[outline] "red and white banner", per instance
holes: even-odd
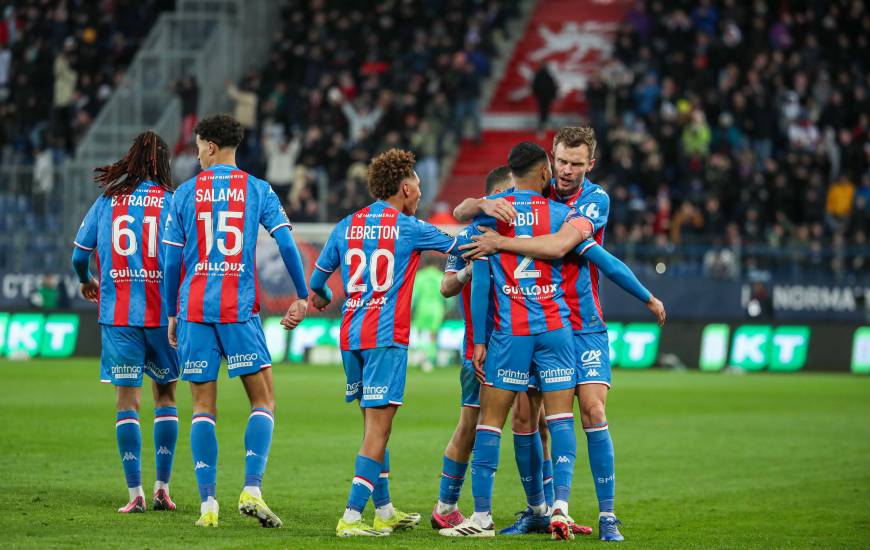
[[[535,9],[524,35],[519,42],[487,110],[488,114],[514,113],[530,114],[538,112],[530,90],[535,73],[543,63],[548,63],[559,88],[559,95],[552,107],[552,113],[577,113],[585,111],[583,95],[590,75],[600,71],[612,61],[614,39],[621,22],[633,5],[633,0],[542,0]]]

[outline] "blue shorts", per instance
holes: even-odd
[[[474,368],[471,361],[464,361],[460,371],[461,397],[461,407],[480,408],[480,384],[475,375]]]
[[[603,384],[611,388],[611,367],[608,334],[607,330],[600,332],[574,335],[575,350],[577,361],[577,385],[588,384]]]
[[[402,405],[406,378],[408,350],[402,347],[392,346],[360,350],[342,350],[341,352],[346,378],[346,403],[359,399],[361,407],[380,407],[388,405]]]
[[[254,315],[247,322],[235,323],[200,323],[178,319],[178,343],[179,359],[182,367],[181,376],[182,380],[198,383],[216,381],[223,356],[227,359],[227,368],[229,377],[252,374],[271,366],[271,360],[259,316]]]
[[[507,390],[526,392],[531,382],[535,382],[540,391],[549,392],[575,388],[575,352],[570,327],[529,336],[518,336],[494,331],[490,339],[485,367],[487,385]]]
[[[102,350],[101,355],[101,382],[110,383],[116,386],[141,387],[143,378],[143,372],[148,374],[157,384],[163,385],[177,380],[179,373],[179,362],[177,352],[170,346],[166,327],[136,327],[101,325]]]

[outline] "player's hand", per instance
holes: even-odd
[[[169,344],[175,349],[177,350],[177,317],[168,317],[168,326],[167,331]]]
[[[665,308],[662,302],[652,295],[650,299],[646,305],[647,309],[655,316],[660,327],[664,325],[667,317],[666,313]]]
[[[517,215],[517,211],[511,203],[502,198],[488,200],[490,199],[482,199],[480,203],[480,208],[483,213],[487,215],[495,218],[503,222],[508,223],[513,222]]]
[[[471,237],[473,242],[460,246],[460,250],[464,250],[463,258],[470,261],[482,258],[494,254],[500,250],[501,243],[503,242],[504,237],[494,230],[488,227],[482,226],[478,226],[478,230],[481,231],[481,235],[475,235]]]
[[[308,299],[298,299],[291,304],[280,323],[288,331],[296,328],[305,318],[308,308]]]
[[[89,301],[93,303],[98,303],[99,299],[99,286],[95,280],[92,279],[86,283],[82,283],[80,287],[81,293],[84,298]]]
[[[331,302],[327,300],[315,292],[312,292],[312,304],[315,309],[319,311],[324,311],[328,307]]]
[[[485,380],[484,364],[487,356],[487,348],[485,344],[475,344],[474,347],[472,362],[477,380],[482,384]]]

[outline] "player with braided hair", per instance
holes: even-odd
[[[178,419],[175,401],[175,389],[179,371],[177,355],[169,344],[166,328],[167,318],[163,289],[163,248],[161,237],[173,189],[170,175],[169,150],[165,141],[151,130],[138,134],[126,155],[113,164],[97,168],[94,180],[103,190],[86,215],[75,239],[72,262],[81,282],[81,294],[90,301],[99,304],[99,322],[102,334],[101,381],[115,386],[117,397],[116,433],[119,452],[129,491],[129,503],[117,511],[124,513],[145,512],[146,508],[141,476],[141,434],[139,424],[139,407],[143,372],[153,379],[156,478],[153,503],[154,510],[175,510],[175,505],[169,497],[169,484],[178,433]],[[99,280],[90,274],[90,255],[95,252]]]

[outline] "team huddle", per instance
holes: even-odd
[[[336,527],[338,537],[383,536],[418,525],[422,516],[394,508],[389,491],[389,441],[394,417],[404,397],[414,280],[422,251],[431,250],[449,255],[441,289],[445,296],[459,295],[465,322],[460,419],[444,453],[439,494],[430,521],[444,537],[490,537],[497,533],[492,518],[492,499],[502,428],[511,409],[515,456],[528,505],[517,521],[499,534],[550,533],[551,538],[567,540],[593,529],[575,524],[568,510],[577,447],[573,408],[577,397],[599,506],[599,538],[622,541],[614,511],[615,481],[613,447],[604,410],[611,382],[607,328],[597,292],[600,273],[637,298],[663,323],[666,311],[625,265],[602,248],[609,207],[608,193],[584,177],[594,165],[595,137],[589,128],[565,128],[554,137],[552,160],[536,143],[523,142],[512,148],[507,164],[490,172],[483,199],[468,199],[457,207],[455,217],[470,224],[454,238],[414,216],[422,195],[412,153],[392,148],[371,160],[367,184],[375,202],[337,223],[324,247],[307,286],[287,215],[269,184],[236,168],[235,153],[244,132],[233,118],[221,115],[205,118],[194,129],[202,172],[174,190],[170,179],[168,146],[153,132],[140,133],[127,155],[115,164],[97,169],[96,181],[105,190],[88,212],[76,237],[72,261],[86,298],[98,304],[102,336],[101,380],[117,387],[116,436],[130,497],[122,513],[146,511],[141,469],[142,445],[138,411],[143,373],[153,379],[156,476],[152,504],[154,510],[175,510],[168,491],[179,427],[174,388],[179,377],[190,384],[193,399],[191,449],[201,500],[199,526],[218,527],[219,510],[215,488],[217,468],[216,381],[223,358],[230,377],[240,377],[252,406],[245,434],[245,480],[237,508],[266,527],[282,527],[281,519],[266,505],[261,490],[275,419],[271,361],[260,321],[255,260],[258,226],[263,226],[275,240],[298,296],[280,323],[289,331],[304,321],[309,304],[322,311],[333,301],[327,279],[339,270],[346,293],[340,327],[340,349],[346,377],[345,400],[359,403],[364,429],[345,510]],[[470,461],[474,513],[466,518],[457,506]],[[370,498],[376,507],[372,524],[361,516]],[[90,254],[95,253],[99,281],[90,274]]]

